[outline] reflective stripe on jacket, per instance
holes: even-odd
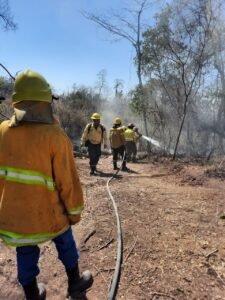
[[[34,245],[49,240],[66,231],[69,225],[78,222],[83,208],[83,196],[80,182],[73,156],[71,142],[59,125],[53,125],[25,122],[16,127],[9,128],[9,121],[5,121],[0,126],[0,237],[6,243],[13,246]]]
[[[51,190],[55,190],[54,185],[53,178],[51,177],[46,176],[43,174],[39,172],[37,172],[26,170],[13,168],[5,166],[1,167],[0,165],[0,177],[4,178],[5,180],[12,181],[20,183],[29,184],[44,185],[47,189]]]

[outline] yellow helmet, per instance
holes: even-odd
[[[122,123],[120,118],[118,117],[116,117],[113,122],[114,125],[120,125]]]
[[[93,113],[91,117],[92,120],[100,120],[101,118],[100,114],[96,112],[97,113]]]
[[[13,90],[12,99],[13,104],[18,103],[22,101],[41,101],[51,103],[52,101],[52,92],[50,87],[48,83],[44,77],[40,74],[36,72],[30,70],[26,70],[17,76],[15,81]]]

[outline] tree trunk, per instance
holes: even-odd
[[[180,139],[181,134],[183,127],[186,115],[187,109],[188,95],[187,95],[185,100],[184,107],[183,115],[180,126],[176,142],[174,152],[172,159],[173,160],[175,160],[178,146]]]

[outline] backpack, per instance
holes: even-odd
[[[103,140],[103,134],[106,129],[105,128],[102,124],[99,124],[102,132],[102,136],[101,140]],[[87,131],[89,135],[91,129],[92,123],[89,123],[88,126],[88,131]],[[86,140],[85,144],[86,148],[90,142],[88,141],[90,140]]]

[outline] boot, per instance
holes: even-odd
[[[67,297],[70,299],[79,299],[79,297],[82,297],[87,289],[91,287],[93,283],[93,278],[91,272],[87,270],[80,274],[79,271],[79,269],[78,262],[73,269],[66,269],[67,277],[68,275],[68,292]]]
[[[96,167],[91,167],[90,175],[96,175]]]
[[[28,285],[24,286],[23,287],[25,295],[25,299],[28,300],[45,300],[46,298],[46,290],[43,283],[41,283],[37,284],[37,280],[35,279],[33,282]]]
[[[137,163],[137,158],[135,157],[133,157],[132,160],[133,163]]]
[[[118,170],[119,168],[117,166],[117,162],[113,162],[113,166],[114,170]]]
[[[122,167],[122,171],[128,171],[128,168],[126,167],[126,163],[123,163]]]

